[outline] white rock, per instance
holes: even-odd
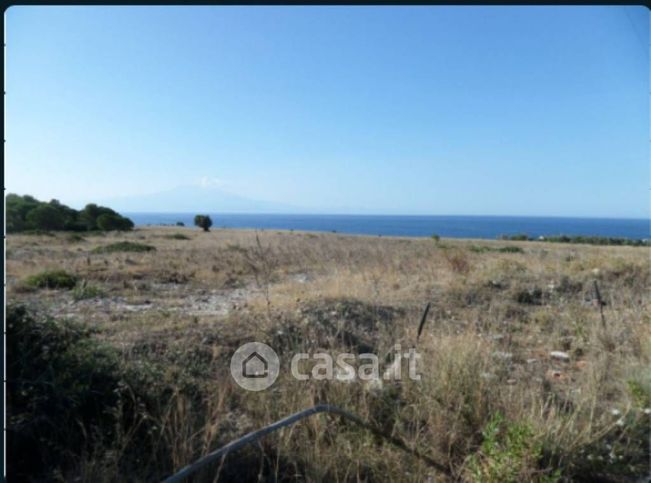
[[[570,360],[570,356],[566,352],[558,351],[551,351],[550,353],[550,357],[554,359],[562,361],[567,362]]]
[[[499,351],[495,351],[492,355],[497,358],[505,360],[511,360],[513,356],[513,354],[509,352]]]

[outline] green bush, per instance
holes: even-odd
[[[477,253],[493,252],[504,253],[522,253],[525,251],[521,248],[516,246],[511,246],[495,248],[484,246],[473,245],[469,247],[470,251]]]
[[[145,407],[154,403],[162,395],[155,393],[147,374],[147,366],[141,366],[136,370],[122,363],[118,351],[93,339],[91,331],[82,324],[42,317],[28,311],[22,306],[8,306],[7,311],[7,403],[6,414],[7,462],[7,480],[12,481],[63,481],[66,470],[76,467],[83,456],[96,455],[97,459],[117,451],[122,464],[129,465],[128,475],[138,468],[138,458],[153,451],[153,441],[150,437],[152,424],[143,411]],[[130,436],[124,440],[124,435],[128,430]]]
[[[86,299],[97,298],[104,296],[104,292],[99,288],[91,285],[87,285],[86,281],[83,281],[81,285],[79,285],[73,289],[72,293],[73,299],[77,301]]]
[[[516,246],[508,246],[504,247],[501,247],[495,250],[498,252],[503,253],[522,253],[525,251],[521,248]]]
[[[104,246],[96,247],[93,251],[93,253],[103,253],[126,252],[145,252],[154,251],[157,249],[153,246],[135,242],[123,241]]]
[[[181,233],[176,233],[172,234],[169,234],[164,236],[164,238],[178,240],[190,240],[191,238]]]
[[[479,452],[470,458],[468,467],[474,480],[480,482],[509,482],[531,481],[535,475],[538,480],[553,480],[555,475],[549,475],[546,479],[539,469],[539,463],[542,458],[542,443],[536,439],[531,425],[525,422],[516,422],[506,423],[501,413],[496,413],[486,425],[482,433],[483,440]]]
[[[45,288],[70,289],[74,288],[77,282],[77,277],[62,270],[55,270],[51,271],[45,271],[29,277],[25,281],[26,285],[35,288]]]
[[[112,433],[113,419],[107,408],[116,405],[119,376],[116,354],[90,340],[88,330],[79,325],[47,319],[36,319],[22,307],[8,307],[7,315],[7,441],[8,474],[16,481],[43,473],[46,468],[67,462],[73,454],[80,454],[89,438],[99,426],[104,434]]]

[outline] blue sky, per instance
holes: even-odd
[[[119,197],[135,212],[143,195],[176,190],[192,197],[192,187],[290,206],[307,213],[465,214],[645,217],[649,215],[649,13],[640,7],[31,7],[11,7],[6,14],[6,189],[78,205]],[[159,210],[175,211],[161,196]],[[219,205],[196,208],[218,212]]]

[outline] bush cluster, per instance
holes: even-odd
[[[27,286],[35,288],[66,289],[70,289],[74,288],[78,280],[76,276],[62,270],[53,270],[51,271],[45,271],[34,275],[27,278],[25,282]]]
[[[150,245],[134,242],[124,241],[115,243],[104,246],[97,247],[93,249],[93,253],[103,253],[126,252],[144,252],[155,251],[156,249],[155,247]]]
[[[160,379],[160,375],[154,375],[147,365],[131,366],[124,361],[117,350],[94,339],[92,330],[80,323],[66,320],[58,320],[27,310],[23,305],[9,305],[7,309],[7,405],[6,409],[7,477],[8,481],[67,481],[66,472],[79,466],[81,458],[105,458],[114,455],[115,464],[129,466],[122,471],[130,474],[144,455],[156,453],[152,433],[153,423],[147,415],[147,408],[156,405],[162,394],[152,381]]]
[[[35,230],[54,231],[52,230],[84,231],[103,230],[101,231],[118,230],[125,231],[133,228],[134,224],[130,219],[122,216],[110,208],[96,205],[92,203],[85,206],[84,210],[78,211],[65,205],[54,199],[48,202],[40,201],[29,195],[20,196],[15,194],[9,194],[6,198],[6,228],[8,233]]]
[[[651,240],[647,239],[634,239],[619,237],[585,236],[579,235],[573,236],[563,235],[543,237],[534,238],[524,234],[517,234],[515,235],[502,235],[498,238],[502,240],[521,241],[541,241],[553,243],[571,243],[580,244],[603,245],[630,246],[651,246]]]

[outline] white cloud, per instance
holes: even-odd
[[[221,187],[225,185],[226,183],[224,180],[214,177],[203,176],[199,181],[198,185],[205,188],[208,187]]]

